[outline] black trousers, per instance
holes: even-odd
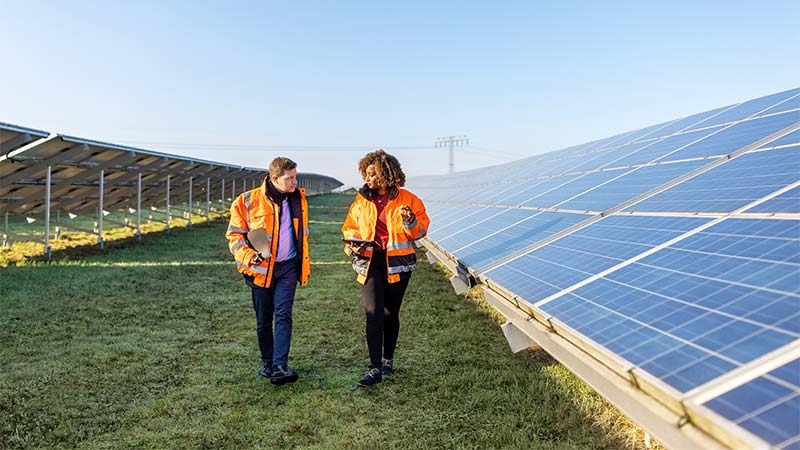
[[[385,251],[376,251],[373,255],[365,284],[360,286],[362,304],[366,313],[366,334],[371,366],[380,368],[382,364],[382,358],[393,359],[398,339],[400,326],[399,313],[403,298],[411,276],[411,272],[401,273],[399,283],[389,283],[387,279],[387,260]]]

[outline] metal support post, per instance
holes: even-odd
[[[166,232],[169,233],[170,231],[171,212],[170,203],[170,175],[167,175],[166,182]]]
[[[98,226],[97,225],[98,232],[98,240],[99,246],[102,250],[104,248],[103,229],[104,191],[104,170],[101,169],[100,174],[99,182],[98,221],[97,220]]]
[[[139,171],[137,179],[137,211],[136,234],[137,241],[141,241],[142,236],[141,229],[141,211],[142,189],[142,173]]]
[[[207,185],[206,190],[207,194],[206,203],[206,221],[208,225],[210,222],[211,196],[211,179],[207,177]]]
[[[50,238],[50,216],[51,194],[52,166],[48,165],[47,169],[46,180],[45,203],[45,232],[44,245],[45,255],[48,261],[51,259],[51,249],[49,240]]]
[[[2,247],[5,248],[10,246],[10,242],[8,226],[8,217],[9,213],[6,211],[4,214],[5,219],[4,222],[4,232],[2,236]]]
[[[193,177],[189,177],[189,183],[188,206],[188,227],[191,231],[192,227],[192,214],[193,210],[192,195],[193,181]]]
[[[224,177],[221,181],[221,200],[220,198],[221,204],[222,214],[224,218],[225,204],[225,182]]]

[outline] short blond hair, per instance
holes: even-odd
[[[277,157],[273,159],[269,166],[269,171],[270,177],[280,177],[287,171],[293,170],[297,167],[297,163],[288,158],[284,157]]]

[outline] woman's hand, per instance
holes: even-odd
[[[358,255],[363,255],[363,253],[367,244],[366,243],[346,242],[346,253],[352,257]]]
[[[415,214],[411,210],[410,206],[406,205],[404,205],[400,207],[400,211],[402,218],[404,222],[409,223],[413,222],[415,218]]]

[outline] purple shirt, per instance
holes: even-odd
[[[282,201],[280,216],[278,248],[277,247],[276,261],[279,262],[285,261],[296,257],[296,251],[289,202],[286,198]]]

